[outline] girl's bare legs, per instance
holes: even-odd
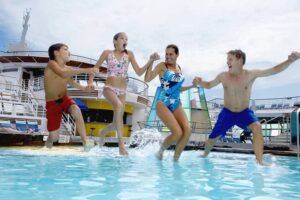
[[[112,127],[114,127],[117,132],[119,143],[119,153],[122,155],[128,155],[128,153],[125,147],[123,139],[123,115],[124,111],[125,95],[122,95],[118,97],[111,88],[104,87],[103,94],[110,103],[112,103],[114,115],[113,113],[113,119],[112,126],[106,128],[113,130]]]
[[[171,111],[167,108],[163,102],[158,102],[156,106],[156,112],[159,117],[164,124],[168,127],[171,132],[165,139],[162,145],[161,146],[157,156],[158,156],[159,159],[163,159],[163,154],[164,150],[168,148],[169,146],[175,142],[176,142],[181,138],[183,134],[182,129],[178,123],[175,117]]]
[[[110,124],[106,127],[101,130],[99,136],[100,136],[99,147],[102,147],[105,143],[105,137],[107,133],[111,132],[116,130],[116,129],[113,123]]]

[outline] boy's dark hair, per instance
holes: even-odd
[[[173,44],[168,44],[170,45],[167,45],[166,49],[170,48],[174,49],[174,50],[177,56],[179,53],[179,47],[178,49],[177,45]]]
[[[54,50],[55,51],[59,51],[63,46],[68,47],[66,44],[61,43],[57,43],[52,45],[51,45],[48,50],[48,52],[50,60],[55,60]]]
[[[236,58],[241,59],[239,58],[243,59],[243,66],[245,64],[246,60],[246,55],[242,50],[238,49],[234,50],[230,50],[229,52],[226,53],[229,54],[234,55]]]

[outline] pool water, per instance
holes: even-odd
[[[119,157],[117,148],[96,147],[88,153],[83,152],[81,147],[55,147],[51,150],[36,148],[21,148],[17,149],[7,148],[0,148],[0,199],[7,200],[24,199],[72,199],[76,200],[87,199],[103,199],[107,200],[120,199],[164,199],[264,199],[300,199],[300,159],[296,157],[290,157],[266,155],[267,161],[272,162],[272,166],[266,167],[256,166],[253,154],[211,153],[207,159],[199,157],[201,151],[185,151],[178,162],[172,161],[173,151],[166,151],[164,161],[157,160],[154,154],[159,145],[149,145],[149,147],[136,149],[129,149],[130,157]]]

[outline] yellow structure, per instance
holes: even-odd
[[[89,100],[83,99],[82,102],[84,102],[89,109],[104,110],[111,110],[113,109],[111,104],[110,103],[106,101],[94,100]],[[87,135],[98,136],[99,136],[99,131],[107,126],[110,123],[98,122],[85,122],[85,126]],[[131,131],[131,125],[124,124],[123,132],[123,136],[126,137],[130,137]],[[134,109],[134,107],[130,105],[126,104],[125,107],[124,112],[131,114],[133,113]],[[106,135],[109,137],[116,137],[116,132],[114,131]]]

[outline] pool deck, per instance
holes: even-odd
[[[252,144],[246,143],[227,143],[217,142],[212,151],[219,152],[243,153],[250,154],[254,154],[253,148]],[[281,144],[264,144],[264,151],[265,155],[267,153],[277,155],[292,156],[296,156],[299,154],[297,149],[297,145]],[[186,150],[195,150],[197,149],[204,150],[204,142],[199,143],[201,144],[195,145],[187,145]]]
[[[251,143],[235,143],[221,142],[219,140],[211,151],[218,152],[242,153],[249,154],[254,154],[253,148]],[[297,145],[285,144],[264,144],[264,153],[276,155],[291,156],[299,156],[300,153],[298,152]],[[26,142],[24,136],[17,139],[22,141],[18,146],[26,146],[43,145],[42,136],[38,136],[41,138],[36,140],[31,139]],[[204,150],[204,142],[196,142],[198,143],[192,142],[194,143],[188,143],[185,150]],[[61,145],[81,145],[81,140],[80,136],[71,136],[68,142],[60,144]],[[107,137],[105,146],[114,146],[114,147],[118,145],[118,138]],[[99,137],[88,136],[88,138],[98,142]],[[9,145],[9,144],[0,142],[0,146],[14,146],[14,144]],[[3,142],[7,139],[11,140],[11,138],[4,138],[5,135],[2,135]],[[14,136],[9,134],[5,136],[13,137],[13,142],[14,140]],[[124,138],[124,141],[127,142],[130,138]],[[173,144],[169,149],[174,149],[175,147]],[[131,145],[130,147],[135,147],[135,145]]]

